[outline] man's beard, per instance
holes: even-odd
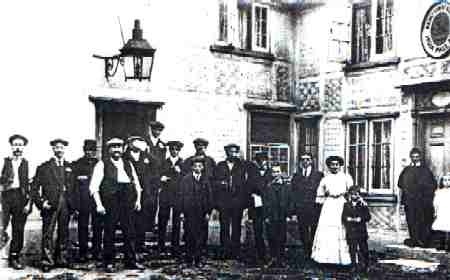
[[[13,156],[18,157],[22,156],[23,152],[19,150],[14,150],[13,152]]]

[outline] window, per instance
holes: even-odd
[[[284,176],[289,176],[289,145],[284,143],[268,143],[266,144],[251,144],[251,161],[255,160],[255,156],[256,152],[264,152],[268,155],[268,159],[269,163],[275,162],[280,164],[281,170]]]
[[[230,29],[229,18],[229,9],[228,5],[227,0],[219,0],[219,36],[218,41],[224,43],[229,43],[230,36],[229,27]]]
[[[318,161],[318,144],[319,134],[318,136],[319,128],[319,120],[315,118],[305,119],[298,123],[299,147],[299,155],[300,155],[306,152],[312,154],[314,162],[317,163]]]
[[[393,0],[366,0],[353,5],[352,49],[352,63],[357,63],[366,62],[375,56],[386,55],[390,54],[393,50],[393,34],[392,30],[393,16]]]
[[[246,4],[238,5],[238,29],[239,47],[246,50],[265,51],[265,52],[269,50],[269,10],[268,6],[257,4],[250,5]]]
[[[393,194],[393,176],[392,129],[393,119],[370,120],[352,121],[347,124],[347,164],[348,170],[354,179],[356,184],[369,193],[378,194]]]

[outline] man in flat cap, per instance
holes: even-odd
[[[148,145],[149,150],[148,151],[150,155],[158,160],[161,165],[166,158],[166,151],[167,153],[166,145],[160,138],[161,134],[165,127],[163,126],[165,125],[158,121],[152,121],[149,126],[149,129],[148,134],[145,139]]]
[[[163,253],[165,249],[165,242],[168,222],[170,218],[170,214],[172,209],[172,223],[171,246],[171,253],[175,256],[179,257],[180,221],[180,212],[177,195],[180,181],[183,176],[183,160],[179,155],[179,153],[184,144],[179,141],[170,141],[166,143],[168,144],[170,156],[163,162],[161,172],[161,189],[159,193],[158,233],[158,248],[160,253]]]
[[[203,178],[209,181],[209,184],[212,184],[213,180],[214,172],[215,166],[216,168],[216,163],[214,159],[206,154],[206,151],[209,143],[207,139],[201,138],[196,138],[193,142],[195,150],[195,154],[185,160],[184,169],[186,170],[183,172],[187,174],[191,172],[192,162],[194,158],[200,157],[204,159]],[[208,233],[208,221],[203,219],[201,227],[203,231],[203,250],[207,249]],[[213,209],[217,205],[212,205]],[[213,203],[213,201],[210,202]]]
[[[224,258],[240,259],[241,221],[243,217],[243,210],[248,207],[249,195],[249,191],[247,187],[247,181],[248,177],[247,166],[240,158],[240,147],[235,144],[230,144],[224,147],[226,154],[226,160],[219,162],[216,167],[214,173],[215,180],[213,193],[215,202],[218,206],[220,214],[221,242],[224,253]],[[230,226],[231,228],[231,237],[230,234]]]
[[[208,232],[205,233],[202,227],[204,220],[208,221],[211,208],[211,190],[209,180],[205,177],[203,172],[204,162],[204,157],[194,157],[192,161],[191,171],[181,179],[179,190],[179,202],[181,211],[185,214],[185,230],[187,247],[186,254],[186,260],[188,264],[193,264],[197,266],[201,264],[201,259],[204,239],[203,234],[208,234]]]
[[[401,173],[398,180],[398,186],[402,191],[402,196],[401,203],[404,205],[406,214],[406,219],[410,236],[410,239],[405,240],[406,245],[412,246],[427,247],[429,244],[432,223],[434,219],[434,212],[433,203],[434,193],[436,186],[436,182],[431,171],[422,161],[422,154],[421,150],[417,148],[413,148],[410,152],[411,165],[405,167]]]
[[[90,185],[90,191],[96,203],[96,209],[99,214],[104,215],[104,252],[103,256],[105,269],[106,272],[114,272],[115,268],[113,263],[114,255],[114,248],[115,230],[118,223],[120,223],[123,234],[123,238],[125,245],[125,266],[129,269],[143,269],[144,267],[136,261],[135,240],[135,232],[133,222],[133,211],[141,211],[141,195],[142,189],[135,169],[130,161],[123,158],[124,141],[118,138],[111,138],[106,144],[108,155],[102,160],[95,165]]]
[[[124,158],[132,163],[136,171],[142,189],[141,200],[141,211],[136,211],[134,221],[136,232],[136,252],[140,259],[142,259],[145,252],[145,238],[146,232],[152,231],[154,227],[157,209],[157,199],[160,175],[159,166],[156,159],[146,153],[147,145],[144,139],[139,136],[132,136],[127,139],[128,147],[126,152]]]
[[[97,146],[95,140],[88,139],[84,141],[83,151],[85,155],[72,163],[74,186],[73,200],[75,208],[78,212],[78,231],[79,253],[78,261],[82,263],[86,262],[86,258],[88,250],[89,221],[91,218],[93,231],[93,239],[92,246],[93,258],[98,261],[100,258],[102,239],[102,225],[101,216],[97,215],[95,208],[95,203],[92,198],[89,191],[89,186],[94,167],[98,161],[96,157]]]
[[[50,141],[54,155],[51,159],[38,166],[31,188],[33,201],[39,210],[40,210],[43,224],[42,229],[42,243],[41,262],[43,271],[46,272],[56,265],[63,267],[69,266],[69,228],[70,215],[73,205],[71,205],[70,196],[73,192],[72,187],[73,187],[72,170],[69,162],[65,160],[64,155],[65,149],[68,145],[67,141],[60,138]],[[53,237],[56,227],[58,228],[58,238],[55,245]],[[53,247],[55,251],[52,253]]]
[[[8,258],[9,266],[15,269],[24,269],[20,259],[20,254],[24,244],[24,229],[27,218],[32,209],[32,203],[30,197],[29,174],[29,167],[28,162],[23,156],[23,151],[28,142],[24,136],[15,134],[8,139],[12,149],[12,157],[5,157],[0,179],[0,184],[2,188],[2,214],[3,230],[5,230],[11,218],[12,224],[12,238]]]
[[[251,194],[249,206],[249,217],[252,221],[253,228],[255,239],[256,253],[256,261],[259,265],[265,262],[266,248],[263,236],[264,215],[262,197],[267,185],[271,180],[271,170],[269,165],[267,152],[260,151],[255,154],[255,161],[251,162],[248,162],[248,185],[250,194]]]

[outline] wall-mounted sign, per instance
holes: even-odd
[[[439,1],[431,6],[427,12],[424,18],[422,23],[421,34],[421,40],[422,46],[427,55],[434,58],[442,58],[446,56],[450,53],[450,4],[445,1]]]

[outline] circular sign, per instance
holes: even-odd
[[[432,5],[427,12],[424,18],[422,23],[421,34],[421,40],[422,46],[427,55],[434,58],[442,58],[446,56],[450,53],[450,5],[446,2],[441,2]]]

